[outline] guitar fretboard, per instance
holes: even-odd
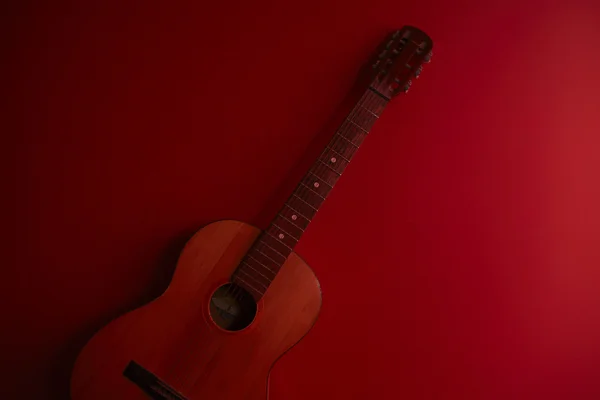
[[[388,103],[388,99],[368,88],[339,128],[321,154],[303,178],[270,225],[257,239],[233,275],[233,282],[244,288],[258,300],[262,297],[310,223],[347,166]]]

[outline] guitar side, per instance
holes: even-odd
[[[238,221],[220,221],[204,227],[188,242],[181,255],[172,281],[165,293],[156,300],[113,321],[94,336],[83,349],[76,362],[71,379],[71,400],[137,399],[141,400],[150,398],[123,373],[132,362],[155,376],[167,389],[158,389],[155,398],[217,399],[222,400],[263,400],[267,398],[267,382],[270,369],[278,358],[301,339],[315,323],[321,306],[321,295],[319,283],[312,271],[296,253],[291,253],[261,300],[254,320],[250,326],[237,332],[224,331],[214,323],[209,314],[209,301],[214,291],[229,280],[239,263],[260,233],[259,229]]]

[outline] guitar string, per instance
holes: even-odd
[[[346,118],[346,121],[352,120],[357,113],[360,109],[360,108],[364,106],[367,101],[372,100],[368,97],[373,94],[368,88],[363,94],[349,114]],[[336,140],[335,135],[339,133],[347,133],[348,129],[347,125],[338,129],[337,128],[336,132],[329,142],[327,147],[322,151],[318,158],[316,162],[322,158],[323,154],[327,153],[327,148],[329,148],[332,142]],[[240,296],[241,289],[236,286],[233,291],[233,295],[236,300],[239,300],[238,296]],[[262,232],[257,240],[267,247],[272,248],[268,243],[263,243],[265,242],[260,239],[265,236]],[[268,286],[267,286],[265,290],[261,292],[256,290],[254,291],[258,293],[262,298],[268,289]],[[258,283],[262,283],[256,280],[254,276],[247,273],[247,275]],[[264,232],[268,231],[273,226],[272,222]],[[310,169],[303,177],[301,183],[306,176],[310,173]],[[278,271],[285,262],[285,259],[282,264],[278,266]],[[297,192],[297,187],[291,195],[292,196]],[[310,222],[312,220],[303,216],[305,218]],[[234,272],[234,276],[237,275],[238,271]],[[294,238],[296,242],[300,239]],[[308,204],[312,207],[311,203],[306,203]],[[272,279],[271,279],[268,285],[272,282]],[[277,216],[282,211],[280,210]],[[278,239],[273,238],[274,241]],[[344,151],[346,148],[344,146]],[[287,205],[287,200],[286,203]],[[251,283],[246,283],[249,284]]]
[[[242,288],[236,284],[231,290],[231,285],[225,295],[230,295],[234,297],[234,299],[239,300],[241,296],[243,296]],[[351,118],[356,110],[358,110],[361,103],[366,97],[370,90],[367,89],[363,94],[347,118],[347,119]],[[239,268],[244,266],[240,265],[233,275],[232,280],[233,282],[236,278],[243,281],[251,279],[247,278],[243,279],[238,276],[239,272]],[[272,279],[268,281],[270,281],[265,290],[263,291],[254,290],[261,298],[265,294],[268,287],[272,281]],[[259,237],[257,238],[257,242],[259,242],[267,247],[272,248],[272,247],[265,243],[261,240],[264,234],[265,233],[261,233]],[[276,263],[278,267],[277,266],[277,271],[274,272],[275,276],[285,261],[285,259],[282,264]],[[254,276],[244,271],[250,278],[251,278],[257,282]],[[239,264],[243,263],[247,256],[245,256]],[[319,160],[322,156],[322,154],[327,150],[325,150],[319,155]],[[267,230],[268,230],[273,226],[270,224]],[[251,251],[255,244],[248,250]],[[335,138],[335,133],[333,138],[331,140],[332,142]],[[277,215],[280,215],[281,211],[280,209]],[[249,281],[246,285],[250,285]],[[339,128],[336,133],[340,131]],[[296,192],[297,188],[293,191]],[[285,204],[290,200],[288,199]],[[332,143],[330,142],[329,145]],[[305,218],[307,217],[302,216]],[[310,221],[311,220],[307,218]],[[269,269],[271,268],[266,268]]]
[[[366,89],[365,93],[363,94],[345,120],[342,124],[345,124],[344,126],[337,129],[332,138],[328,144],[326,149],[319,155],[319,159],[327,152],[327,148],[331,148],[336,139],[338,142],[338,146],[345,155],[348,147],[353,145],[349,143],[339,143],[339,138],[334,137],[339,133],[344,134],[349,133],[349,124],[346,124],[346,121],[354,118],[359,112],[363,108],[371,110],[373,105],[377,106],[379,104],[373,100],[382,100],[377,94],[373,93],[370,89]],[[174,378],[174,387],[182,389],[190,384],[194,371],[189,370],[182,374],[177,374]],[[228,287],[226,294],[233,296],[236,301],[240,301],[242,291],[237,284]],[[188,360],[198,355],[198,352],[203,350],[197,346],[197,351],[191,351],[187,352],[185,359]],[[260,295],[259,302],[268,289],[268,286],[262,293],[257,291]],[[257,238],[257,242],[270,247],[265,243],[261,241],[261,237],[263,233]],[[275,275],[279,272],[280,268],[284,265],[287,259],[280,265],[279,264]],[[238,270],[236,270],[233,275],[231,283],[234,283]],[[380,107],[383,109],[388,102],[383,102]],[[281,212],[287,203],[287,201],[277,215],[279,216]],[[310,223],[312,219],[307,218],[303,216]],[[249,250],[250,251],[255,246],[256,241]],[[275,277],[269,282],[269,286],[275,278]],[[242,260],[240,264],[246,259],[247,255]],[[309,173],[310,171],[302,177],[304,178]],[[338,177],[335,182],[336,184],[340,177]],[[326,195],[328,196],[331,190],[331,188]],[[182,365],[181,359],[178,365]],[[349,159],[351,160],[354,155],[354,153]],[[272,224],[271,225],[267,229],[271,228]],[[237,268],[243,267],[241,265]],[[235,288],[232,290],[232,286]],[[344,169],[347,167],[347,164]]]
[[[357,145],[352,140],[348,139],[346,134],[349,132],[349,122],[353,121],[355,116],[361,111],[366,111],[372,114],[377,118],[379,118],[371,112],[371,108],[376,105],[374,100],[381,100],[380,96],[376,95],[373,91],[366,89],[366,90],[358,101],[353,109],[346,118],[341,127],[337,129],[334,135],[326,147],[321,153],[316,162],[320,161],[324,154],[328,153],[331,148],[336,147],[335,144],[338,144],[337,148],[339,149],[340,145],[340,138],[343,143],[341,151],[345,153],[349,146],[354,146],[356,149],[353,154],[358,150],[358,146],[363,142],[362,141]],[[246,271],[242,270],[249,278],[247,278],[241,279],[238,275],[237,278],[239,279],[251,288],[255,287],[257,283],[266,288],[263,291],[253,290],[262,297],[266,292],[273,279],[266,279],[270,282],[266,286],[253,275]],[[232,291],[234,299],[238,302],[243,294],[242,288],[240,286],[236,285]],[[266,246],[275,251],[272,246],[260,239],[265,236],[262,233],[257,240],[263,245]],[[369,131],[364,129],[355,123],[352,124],[356,126],[366,135]],[[279,269],[274,273],[276,274],[286,261],[285,259],[281,264],[277,263]],[[250,285],[250,279],[250,278],[255,281],[254,286]],[[311,171],[309,170],[305,175],[301,182],[302,183],[306,177]],[[273,224],[271,223],[266,231],[268,231],[272,228]],[[239,271],[235,271],[234,276],[235,278]],[[302,196],[298,196],[301,200],[305,201]],[[331,169],[336,173],[338,173],[337,169]],[[293,196],[298,189],[296,188],[292,195]],[[310,223],[311,219],[307,218],[303,215]],[[308,202],[306,203],[312,207],[312,205]],[[277,215],[280,216],[281,210]],[[387,102],[383,104],[384,108]],[[336,135],[340,136],[337,138],[334,136]],[[336,182],[341,174],[340,172]],[[376,120],[370,125],[372,126]],[[299,240],[294,238],[296,242]],[[254,269],[250,265],[249,268]],[[347,167],[347,164],[342,171]],[[256,272],[260,273],[259,271],[255,270]],[[247,258],[245,257],[242,262]],[[348,144],[344,143],[348,141]],[[306,190],[302,191],[306,193]],[[277,240],[274,237],[273,240]]]
[[[373,106],[377,106],[374,100],[381,100],[380,96],[379,96],[367,88],[353,109],[344,121],[345,125],[336,130],[336,132],[326,147],[321,153],[317,161],[322,161],[323,154],[328,153],[330,149],[334,147],[339,149],[340,139],[344,142],[341,151],[345,153],[349,145],[358,148],[362,142],[362,139],[357,146],[353,141],[356,138],[348,139],[346,134],[349,132],[349,121],[358,128],[363,131],[365,135],[369,132],[361,126],[353,122],[355,116],[361,111],[366,111],[378,118],[371,110]],[[266,292],[273,279],[267,279],[268,283],[266,286],[253,274],[244,270],[237,270],[234,274],[234,279],[236,277],[252,289],[262,297]],[[242,289],[239,285],[235,285],[233,290],[231,291],[232,295],[236,301],[240,301],[240,297],[244,295]],[[264,246],[266,246],[275,251],[273,247],[261,239],[265,236],[264,232],[257,240]],[[237,276],[240,271],[249,277],[242,279],[241,277]],[[255,290],[259,285],[265,288],[264,290]],[[265,232],[267,232],[272,228],[273,224],[271,223]],[[285,259],[281,264],[277,263],[278,269],[285,263]],[[305,175],[301,182],[302,183],[308,174],[312,172],[308,171]],[[260,274],[260,272],[248,265],[249,268]],[[301,196],[296,195],[298,198],[304,201]],[[337,169],[331,169],[336,173],[338,173]],[[311,219],[306,218],[306,216],[302,216],[310,222]],[[292,195],[296,193],[298,189],[296,188]],[[312,207],[313,205],[308,202],[306,203]],[[247,256],[241,261],[243,262],[246,260]],[[335,134],[340,137],[336,139]],[[270,268],[264,267],[272,272]],[[384,102],[383,107],[388,103]],[[376,120],[370,125],[372,126]],[[296,242],[299,240],[294,238]],[[349,144],[345,144],[346,141]],[[337,148],[335,144],[338,144]],[[306,193],[306,190],[302,191]],[[281,209],[278,215],[280,215]],[[273,236],[273,240],[276,240]],[[275,276],[276,274],[278,271],[275,272]],[[326,166],[330,168],[332,167]],[[344,168],[345,171],[346,166]]]

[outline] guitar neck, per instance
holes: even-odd
[[[312,166],[299,183],[267,230],[267,234],[283,242],[291,250],[300,238],[302,234],[316,214],[354,156],[386,105],[388,101],[368,88],[338,129]]]
[[[256,298],[260,299],[318,211],[388,103],[389,99],[370,87],[369,87],[337,130],[328,144],[292,193],[270,225],[258,238],[234,274],[233,281],[247,290]]]

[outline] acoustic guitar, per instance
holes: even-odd
[[[268,395],[268,375],[275,361],[305,336],[317,319],[321,305],[321,293],[318,280],[308,266],[293,250],[298,241],[389,101],[398,94],[407,91],[431,57],[432,40],[420,30],[407,26],[387,36],[362,75],[364,93],[267,229],[263,231],[243,222],[223,221],[210,224],[195,234],[183,249],[170,285],[160,297],[148,304],[114,320],[88,342],[77,358],[71,378],[71,396],[73,400],[144,400],[265,400]]]

